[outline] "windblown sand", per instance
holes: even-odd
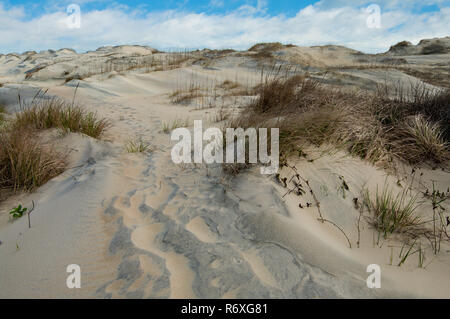
[[[223,125],[212,120],[220,105],[235,113],[250,98],[245,96],[213,97],[210,89],[208,97],[195,100],[189,104],[172,104],[170,95],[175,91],[187,89],[193,83],[204,88],[212,88],[226,80],[237,82],[244,87],[256,85],[262,73],[252,56],[225,56],[208,60],[208,65],[190,64],[167,70],[108,72],[65,83],[64,72],[81,72],[88,62],[112,54],[118,58],[156,54],[147,47],[109,47],[79,56],[70,50],[38,53],[26,61],[23,55],[0,56],[1,101],[12,112],[18,109],[16,97],[19,88],[23,99],[31,99],[38,88],[49,89],[48,94],[71,100],[78,84],[76,102],[110,120],[112,125],[102,141],[75,134],[61,135],[55,130],[47,133],[47,138],[60,149],[69,153],[70,169],[33,193],[15,195],[0,205],[0,298],[237,298],[450,297],[449,252],[437,255],[426,252],[426,269],[418,267],[418,254],[412,255],[402,267],[397,267],[401,244],[394,241],[375,245],[376,232],[363,220],[361,224],[360,248],[356,245],[358,212],[351,202],[365,186],[373,193],[387,182],[395,188],[399,178],[406,177],[405,184],[411,183],[411,167],[404,166],[395,175],[338,151],[310,150],[315,161],[295,160],[291,162],[310,183],[320,201],[324,217],[340,226],[350,239],[352,248],[339,230],[328,223],[319,222],[316,207],[299,208],[299,203],[313,202],[309,194],[300,199],[292,194],[285,196],[286,190],[271,176],[260,175],[257,167],[232,179],[223,176],[220,166],[177,165],[172,162],[169,152],[174,144],[163,130],[163,124],[178,119],[187,121],[190,126],[199,118],[212,127]],[[328,49],[294,48],[279,52],[283,59],[298,63],[308,59],[311,67],[345,64],[353,59],[352,51],[344,48],[333,48],[334,60]],[[334,83],[350,72],[349,85],[372,86],[377,82],[382,83],[387,73],[397,80],[408,81],[413,77],[395,70],[343,70],[340,76],[329,80]],[[423,168],[421,182],[430,184],[432,179],[444,190],[450,185],[450,174],[446,171]],[[29,229],[26,216],[12,222],[8,216],[8,210],[19,202],[30,208],[32,199],[35,204]],[[380,289],[368,289],[366,267],[371,264],[381,265],[382,280]],[[68,289],[66,266],[77,263],[81,268],[81,289]],[[128,140],[138,138],[148,142],[153,149],[148,153],[127,154],[124,147]],[[47,66],[26,79],[24,71],[43,63]],[[350,189],[344,196],[341,191],[339,175],[344,177]],[[293,173],[284,167],[280,175],[289,177]],[[429,204],[424,204],[423,214],[430,213]],[[434,58],[448,61],[448,55]],[[394,261],[389,265],[392,252]]]

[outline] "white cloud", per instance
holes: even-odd
[[[393,9],[382,13],[380,30],[367,28],[368,13],[362,7],[340,6],[325,7],[319,3],[301,10],[293,17],[265,15],[266,1],[258,1],[258,5],[242,9],[222,15],[176,11],[155,12],[144,15],[140,12],[131,12],[118,7],[81,13],[81,29],[68,29],[64,22],[66,17],[65,11],[50,13],[28,21],[22,8],[16,7],[7,10],[0,5],[0,52],[5,53],[13,51],[40,50],[51,48],[71,47],[79,51],[91,50],[104,45],[131,44],[145,44],[159,49],[170,48],[228,48],[245,49],[258,42],[277,41],[302,45],[337,44],[343,45],[367,52],[379,52],[387,50],[389,46],[403,40],[416,42],[424,38],[448,36],[448,25],[450,25],[450,8],[441,8],[440,12],[433,12],[414,14],[407,10]]]
[[[224,5],[224,1],[222,0],[212,0],[209,2],[209,6],[212,7],[223,7]]]
[[[267,10],[267,1],[265,0],[257,0],[257,2],[256,6],[247,5],[243,5],[238,8],[238,11],[245,14],[252,15],[263,13],[265,13]]]
[[[360,6],[368,6],[372,4],[376,4],[388,10],[397,9],[406,9],[420,6],[436,5],[441,6],[449,0],[350,0],[321,0],[316,4],[324,8],[341,7],[350,5],[355,7]]]

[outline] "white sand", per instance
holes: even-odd
[[[450,297],[449,253],[434,255],[426,250],[426,269],[417,268],[418,254],[413,254],[402,267],[397,267],[400,242],[393,240],[378,246],[373,244],[373,231],[365,220],[361,221],[361,246],[357,248],[357,222],[359,214],[353,207],[352,199],[359,196],[363,186],[373,192],[387,181],[395,187],[398,178],[357,159],[350,158],[339,152],[329,152],[310,163],[304,160],[292,162],[310,183],[320,201],[323,216],[341,227],[352,243],[351,250],[343,234],[330,224],[319,222],[316,207],[300,209],[298,203],[314,202],[308,194],[302,199],[292,194],[282,198],[286,190],[269,177],[261,175],[256,168],[242,174],[232,181],[224,179],[218,168],[172,164],[170,135],[162,132],[162,124],[177,119],[188,119],[191,127],[194,119],[202,119],[213,126],[221,125],[210,121],[218,107],[200,109],[199,105],[176,105],[171,103],[169,95],[194,83],[206,88],[227,80],[254,85],[260,78],[260,72],[249,57],[231,56],[209,61],[209,67],[189,66],[173,70],[150,72],[131,71],[94,75],[78,82],[77,102],[109,119],[112,125],[102,142],[71,133],[63,138],[51,134],[53,143],[63,149],[70,148],[71,168],[32,194],[15,196],[0,205],[0,298],[37,298],[221,298],[400,297]],[[126,46],[115,48],[107,47],[80,56],[69,50],[34,54],[31,61],[53,65],[38,72],[26,82],[24,72],[17,73],[19,64],[31,68],[23,56],[0,56],[0,74],[5,92],[14,92],[14,85],[23,84],[50,89],[48,93],[71,99],[78,80],[65,84],[61,72],[78,73],[89,62],[109,54],[127,59],[134,55],[153,55],[151,48]],[[286,54],[289,61],[310,59],[315,66],[330,65],[327,61],[337,54],[334,65],[347,64],[353,51],[342,48],[291,48]],[[31,217],[32,228],[28,229],[26,217],[10,223],[7,211],[19,201],[29,207],[33,199],[36,205]],[[125,142],[139,137],[152,145],[153,152],[128,155],[124,150]],[[366,285],[368,264],[380,264],[382,271],[382,289],[369,289]],[[66,285],[68,264],[79,264],[82,272],[82,289],[68,289]],[[449,187],[450,177],[447,172],[423,169],[422,183],[437,179],[439,187]],[[345,197],[339,191],[339,176],[343,175],[350,188]],[[370,80],[380,80],[385,73],[356,74]],[[230,98],[223,103],[232,110],[236,101]],[[424,204],[420,214],[429,215],[431,209]],[[399,176],[410,176],[410,168],[406,166]],[[285,168],[280,174],[290,177],[293,173]],[[394,245],[393,265],[389,265],[391,249]],[[420,190],[417,179],[413,191]]]

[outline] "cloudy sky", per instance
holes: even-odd
[[[373,53],[386,51],[391,45],[403,40],[415,43],[424,38],[450,36],[450,0],[379,0],[375,1],[355,0],[160,0],[135,1],[79,0],[60,1],[0,0],[0,53],[21,52],[32,50],[57,49],[67,47],[82,52],[106,45],[131,44],[141,44],[164,50],[208,48],[223,48],[245,49],[258,42],[276,42],[310,45],[339,44],[363,51]]]

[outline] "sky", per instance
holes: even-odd
[[[71,48],[81,52],[108,45],[133,44],[147,45],[160,50],[221,49],[231,48],[243,51],[258,42],[278,42],[304,46],[333,44],[342,45],[368,53],[384,52],[393,44],[405,40],[415,44],[422,39],[427,38],[450,36],[450,0],[308,0],[150,0],[146,1],[68,0],[33,1],[29,0],[0,0],[0,53],[35,51],[50,49]]]

